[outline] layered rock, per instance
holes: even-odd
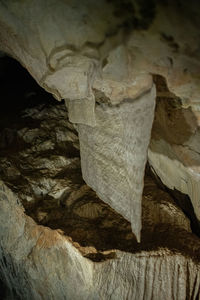
[[[199,198],[199,120],[199,32],[198,27],[199,13],[197,0],[187,4],[180,1],[158,1],[148,4],[137,1],[81,1],[27,1],[18,2],[12,1],[0,1],[0,49],[20,61],[41,86],[51,93],[59,100],[64,99],[69,113],[69,120],[76,124],[80,141],[81,169],[78,152],[78,140],[75,129],[68,120],[64,105],[52,107],[43,105],[25,112],[26,117],[19,128],[8,126],[1,136],[1,202],[0,221],[2,225],[1,238],[1,266],[2,279],[19,297],[27,299],[53,298],[62,299],[132,299],[136,298],[143,299],[194,299],[199,298],[199,239],[191,231],[188,219],[169,196],[158,188],[148,175],[142,200],[143,179],[155,103],[155,84],[157,91],[157,105],[151,143],[149,150],[149,161],[152,169],[169,188],[178,190],[190,196],[197,218],[200,219]],[[97,193],[104,202],[83,182],[80,172],[82,167],[84,179]],[[141,233],[141,245],[137,244],[135,237],[140,240]],[[22,202],[26,211],[35,221],[25,214]],[[8,145],[12,147],[9,151],[5,150]]]
[[[70,121],[90,126],[90,135],[93,131],[92,126],[98,130],[99,110],[95,106],[95,101],[102,103],[107,102],[114,106],[119,105],[128,99],[136,99],[152,89],[152,74],[162,75],[166,80],[169,90],[180,98],[181,104],[185,109],[191,107],[198,128],[199,124],[199,58],[198,43],[199,35],[197,23],[199,18],[198,5],[196,1],[191,5],[177,1],[157,2],[151,2],[147,5],[137,1],[123,2],[108,2],[103,0],[95,4],[91,1],[48,1],[42,0],[39,5],[34,1],[28,1],[17,3],[10,1],[2,1],[0,8],[1,32],[0,36],[1,44],[1,50],[13,56],[22,63],[42,87],[49,91],[58,99],[65,99],[69,112]],[[189,171],[182,160],[182,170],[184,181],[192,182],[187,184],[179,182],[175,184],[176,188],[189,194],[193,200],[195,211],[199,217],[199,201],[197,189],[189,186],[198,186],[199,178],[198,171]],[[111,204],[131,221],[133,230],[139,239],[141,218],[139,208],[136,214],[137,219],[129,214],[135,204],[135,210],[141,206],[141,192],[137,193],[123,212],[117,199],[106,196],[103,200]],[[142,148],[141,157],[135,154],[136,161],[142,161],[139,167],[141,171],[131,187],[127,191],[125,198],[130,199],[130,192],[136,184],[142,180],[146,150],[149,139],[145,139]],[[170,177],[169,162],[160,163],[161,172],[156,171],[165,183],[172,187],[166,178]],[[103,197],[105,193],[104,185],[93,183],[84,170],[84,179]],[[145,127],[139,129],[132,138],[138,136],[142,130],[149,136],[150,129]],[[153,149],[150,160],[155,169],[158,169],[154,161],[157,157]],[[153,104],[147,122],[151,128],[151,122],[154,106]],[[198,130],[196,135],[190,143],[198,145]],[[119,134],[113,127],[114,142]],[[129,169],[128,165],[124,166],[123,174]],[[132,140],[131,148],[135,147],[136,140]],[[135,131],[139,127],[134,123]],[[118,144],[113,144],[113,147],[118,148]],[[110,178],[109,172],[104,175]],[[149,110],[148,105],[143,110]],[[129,149],[125,155],[129,156]],[[119,159],[123,161],[123,154]],[[134,165],[132,171],[138,166]],[[122,193],[118,189],[117,194]],[[159,144],[158,149],[163,147]],[[110,145],[106,145],[107,150]],[[120,153],[120,145],[118,151]]]
[[[0,272],[2,280],[10,289],[10,298],[33,299],[150,299],[187,299],[199,299],[200,261],[199,251],[200,247],[199,238],[192,233],[189,220],[169,195],[158,187],[147,170],[144,184],[143,203],[143,213],[141,243],[138,244],[132,231],[130,223],[101,200],[96,195],[84,182],[81,177],[78,138],[75,130],[68,120],[68,116],[64,104],[50,102],[42,103],[33,107],[26,108],[12,124],[8,122],[3,130],[1,122],[1,134],[5,143],[1,142],[0,161],[1,170],[0,197],[1,206],[0,215],[1,230],[0,235]],[[63,159],[63,149],[65,154]]]
[[[147,93],[135,100],[129,100],[125,101],[119,106],[110,106],[100,103],[96,108],[96,117],[97,123],[95,127],[89,127],[85,125],[79,125],[78,128],[80,142],[81,156],[81,165],[84,180],[95,190],[101,199],[102,199],[117,211],[121,213],[126,219],[131,221],[133,231],[136,235],[139,242],[140,238],[141,224],[141,204],[140,199],[143,188],[143,182],[144,170],[146,162],[146,149],[148,148],[149,140],[153,118],[153,113],[155,94],[155,90],[153,87],[151,92]]]
[[[108,160],[98,165],[98,178],[102,177],[102,183],[93,182],[93,175],[96,171],[95,165],[90,161],[91,175],[87,174],[86,167],[86,152],[81,152],[83,171],[86,182],[95,189],[105,202],[110,204],[132,222],[132,228],[139,242],[141,226],[141,197],[143,185],[144,168],[147,157],[147,148],[150,138],[150,134],[153,117],[155,95],[154,91],[144,100],[143,93],[150,93],[152,86],[152,78],[147,74],[134,74],[130,54],[127,50],[124,41],[127,34],[125,30],[134,19],[132,15],[133,7],[131,3],[124,5],[120,2],[116,5],[103,0],[95,4],[91,1],[75,1],[67,2],[51,0],[47,6],[46,1],[40,2],[40,9],[34,1],[21,2],[17,4],[11,1],[6,3],[2,2],[0,11],[1,21],[1,49],[13,56],[23,64],[42,87],[49,91],[58,99],[65,99],[69,112],[69,119],[73,122],[90,126],[90,129],[85,131],[85,135],[90,132],[86,139],[92,142],[99,137],[94,132],[100,130],[99,121],[99,109],[96,109],[95,102],[99,99],[100,103],[108,99],[108,103],[116,107],[114,108],[117,120],[123,118],[120,126],[121,136],[119,136],[117,124],[112,123],[112,136],[109,137],[103,128],[101,133],[105,146],[104,150],[109,151],[111,139],[122,164],[115,180],[113,175],[110,182],[114,179],[116,193],[113,193],[113,187],[107,194],[108,184],[104,183],[111,175],[108,167],[104,167]],[[132,160],[133,166],[129,168],[128,157],[136,144],[136,149],[141,146],[140,151],[136,150]],[[135,133],[129,137],[125,131],[132,123]],[[122,116],[125,106],[130,112],[129,118]],[[130,149],[122,146],[123,140],[130,145]],[[126,187],[120,192],[121,183],[126,182]],[[144,132],[142,145],[139,140],[141,132]],[[82,137],[83,128],[80,124],[80,140]],[[131,111],[133,116],[139,114],[137,120],[131,117]],[[138,119],[145,118],[145,122],[138,123]],[[137,104],[130,105],[136,98]],[[88,149],[94,147],[88,143]],[[124,102],[123,107],[118,108]],[[96,128],[93,133],[92,127]],[[123,200],[124,204],[118,203]],[[94,137],[89,136],[94,133]]]
[[[155,78],[155,82],[157,82],[157,103],[151,141],[150,146],[148,151],[149,161],[154,171],[159,177],[165,185],[171,189],[175,189],[190,196],[197,219],[200,220],[200,151],[199,126],[198,121],[191,107],[189,108],[184,108],[181,104],[181,99],[177,97],[169,91],[164,78],[157,76]]]

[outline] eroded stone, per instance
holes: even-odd
[[[171,197],[157,186],[147,171],[145,179],[143,198],[143,213],[141,239],[142,243],[138,244],[128,221],[97,197],[96,193],[89,188],[82,179],[78,151],[78,140],[77,133],[67,119],[67,112],[64,104],[50,102],[42,105],[27,108],[17,121],[19,127],[15,139],[20,132],[20,139],[27,141],[27,135],[22,136],[23,126],[27,131],[38,133],[37,138],[31,138],[28,143],[21,143],[20,147],[13,148],[14,140],[6,145],[6,158],[4,148],[0,150],[1,162],[1,177],[0,188],[2,192],[0,196],[1,207],[0,214],[1,229],[0,234],[0,273],[3,280],[20,298],[39,299],[52,296],[58,299],[74,299],[78,297],[84,299],[107,299],[111,295],[116,299],[126,299],[142,298],[144,294],[144,284],[146,297],[162,298],[173,297],[174,293],[180,298],[198,296],[200,259],[199,255],[200,241],[191,231],[190,222]],[[10,173],[3,172],[6,161],[15,166],[20,174],[20,180],[14,181]],[[47,140],[54,144],[53,155],[52,149],[46,150],[40,148],[33,150],[36,145]],[[47,193],[38,196],[37,191],[33,189],[33,181],[40,190],[45,178],[45,188]],[[53,181],[64,192],[59,196],[53,194],[55,187],[49,184]],[[16,131],[13,123],[9,132]],[[65,160],[60,159],[65,150]],[[56,139],[61,133],[62,138]],[[38,122],[32,122],[36,118]]]

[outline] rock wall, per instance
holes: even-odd
[[[199,127],[199,60],[198,42],[199,38],[198,25],[199,13],[197,1],[193,1],[192,5],[176,1],[156,2],[150,2],[147,6],[137,1],[128,1],[125,6],[122,0],[116,3],[103,0],[95,4],[91,1],[53,1],[41,1],[39,7],[36,1],[26,1],[18,3],[11,1],[2,1],[0,6],[1,50],[11,55],[21,62],[43,88],[49,91],[58,99],[65,99],[69,112],[69,117],[72,122],[90,126],[90,135],[98,121],[98,109],[96,109],[95,102],[108,102],[113,106],[119,105],[128,99],[136,99],[152,88],[152,74],[162,75],[166,80],[168,89],[180,99],[182,108],[190,109],[196,122],[196,128]],[[189,171],[183,160],[181,164],[184,181],[173,184],[176,188],[189,194],[192,199],[196,214],[199,215],[199,193],[198,189],[199,181],[198,170]],[[172,184],[167,181],[170,175],[169,161],[158,157],[155,153],[159,151],[152,148],[149,154],[150,162],[165,184],[172,188]],[[137,207],[141,207],[141,193],[137,192],[138,196],[131,200],[125,216],[132,222],[132,227],[139,241],[141,217],[138,209],[138,218],[134,220],[128,216],[134,202]],[[145,139],[142,148],[141,157],[137,155],[136,160],[141,161],[141,170],[133,184],[141,183],[141,191],[145,155],[147,150],[148,139]],[[103,196],[105,193],[103,185],[96,186],[90,179],[92,177],[84,175],[85,180]],[[115,209],[119,208],[118,198],[114,199],[107,196],[103,200],[112,204]],[[198,145],[198,129],[196,134],[189,143]],[[147,121],[150,128],[154,105]],[[146,125],[135,133],[135,137],[139,135],[141,130],[146,130]],[[114,142],[119,134],[113,129]],[[163,161],[157,168],[155,160]],[[124,174],[130,166],[124,164]],[[137,144],[137,140],[132,140],[132,147]],[[150,134],[149,127],[145,134]],[[199,156],[197,151],[195,159]],[[134,130],[139,129],[135,125]],[[114,148],[119,147],[115,143]],[[116,193],[121,194],[120,189]],[[163,148],[159,145],[154,147]],[[104,175],[110,177],[109,173]],[[106,145],[107,150],[110,145]],[[127,200],[131,197],[127,195]]]
[[[169,194],[159,188],[147,168],[144,183],[142,203],[142,220],[141,243],[137,243],[135,236],[132,232],[130,223],[105,203],[86,185],[81,176],[78,136],[74,127],[68,120],[68,114],[64,103],[54,102],[41,97],[40,103],[32,101],[27,107],[22,109],[10,123],[8,112],[6,120],[0,122],[1,133],[0,146],[0,222],[1,226],[0,235],[0,277],[9,290],[9,299],[160,299],[199,299],[200,242],[198,237],[191,232],[190,221]],[[41,95],[31,95],[36,100]]]
[[[189,195],[191,200],[198,220],[200,220],[200,157],[199,122],[192,108],[184,108],[181,104],[181,99],[177,97],[169,91],[165,81],[162,77],[157,76],[155,80],[157,83],[157,104],[151,142],[148,152],[149,161],[154,171],[166,186],[173,190],[174,189],[178,190],[185,194]]]
[[[123,197],[127,199],[124,205],[119,204],[119,197],[110,196],[106,195],[104,184],[94,183],[90,176],[86,175],[86,168],[83,172],[85,181],[104,197],[104,201],[110,204],[132,222],[132,228],[139,241],[141,225],[141,201],[144,171],[144,167],[147,157],[147,149],[150,138],[150,133],[153,117],[155,94],[151,93],[151,108],[148,102],[149,96],[144,103],[142,95],[149,92],[152,88],[152,78],[147,74],[134,74],[131,55],[123,42],[127,35],[126,30],[132,16],[132,8],[131,2],[121,10],[123,6],[120,1],[115,7],[114,3],[102,0],[94,5],[92,1],[73,1],[72,2],[51,0],[51,2],[42,1],[39,8],[34,0],[17,3],[10,1],[1,3],[0,15],[1,37],[1,50],[13,56],[22,63],[42,87],[53,94],[58,99],[65,99],[69,112],[69,118],[72,122],[90,126],[90,134],[94,134],[92,127],[98,128],[98,109],[96,109],[95,101],[104,102],[106,98],[112,106],[121,106],[124,101],[131,102],[141,96],[141,110],[138,109],[138,104],[129,108],[135,114],[141,114],[141,121],[144,117],[142,109],[144,110],[146,122],[140,122],[139,126],[132,121],[135,132],[129,139],[123,133],[130,119],[123,118],[121,125],[122,135],[119,142],[118,124],[112,124],[113,128],[112,137],[113,147],[118,150],[119,160],[123,161],[123,171],[119,172],[117,182],[124,182],[124,174],[130,173],[128,177],[132,176],[135,167],[138,171],[134,173],[133,186],[129,179],[126,179],[128,188]],[[130,157],[130,150],[139,144],[138,137],[144,131],[144,141],[140,150],[135,152],[134,163],[138,161],[131,169],[128,164],[128,159],[124,159],[124,155],[121,150],[126,151],[125,156]],[[99,164],[99,176],[110,177],[109,168],[103,169]],[[117,119],[121,119],[121,113],[128,104],[123,104],[123,108],[114,108]],[[110,139],[102,135],[107,133],[103,130],[101,134],[104,140],[106,151],[109,147]],[[130,149],[119,145],[123,143],[123,139],[131,145]],[[85,153],[81,153],[82,165],[86,166]],[[119,184],[115,185],[116,195],[121,193]],[[131,194],[138,182],[140,186],[135,194]],[[135,212],[134,216],[130,214],[131,210]],[[80,138],[82,138],[82,132],[80,128]],[[90,161],[90,167],[94,166]],[[132,208],[134,203],[134,211]]]
[[[71,181],[67,177],[67,168],[74,165],[76,170],[80,170],[78,155],[73,161],[66,158],[72,142],[77,151],[77,138],[73,126],[67,120],[61,122],[57,128],[53,126],[55,119],[62,119],[66,113],[62,105],[43,124],[43,132],[33,123],[33,128],[22,128],[15,134],[26,143],[31,145],[28,153],[14,153],[22,157],[21,166],[16,165],[1,153],[1,202],[0,221],[2,225],[0,265],[2,279],[9,287],[14,298],[31,299],[162,299],[199,299],[199,239],[191,232],[189,220],[166,193],[158,189],[148,174],[145,180],[146,187],[142,198],[144,172],[156,101],[155,117],[148,155],[151,168],[169,188],[178,190],[190,196],[196,216],[200,220],[199,129],[200,125],[199,102],[200,83],[199,46],[199,15],[198,2],[185,3],[180,1],[150,1],[148,5],[138,1],[76,1],[54,0],[37,2],[28,0],[19,2],[2,0],[0,4],[0,50],[12,56],[24,66],[42,87],[52,94],[58,100],[64,99],[70,120],[79,132],[81,164],[84,181],[95,190],[90,190],[82,181],[71,190]],[[54,149],[59,141],[65,149],[62,154]],[[69,222],[61,227],[57,222],[67,217]],[[36,156],[46,152],[47,157],[40,157],[39,166]],[[14,181],[21,175],[26,181]],[[19,193],[20,184],[24,185],[24,191]],[[61,123],[67,133],[60,131]],[[9,129],[5,135],[14,136]],[[25,215],[22,203],[30,217]],[[35,117],[41,116],[36,108]],[[6,145],[7,140],[1,137],[1,141]],[[100,202],[94,191],[105,203]],[[32,175],[41,172],[41,177]],[[101,242],[106,238],[106,243]]]
[[[147,214],[145,220],[147,227],[143,224],[146,232],[143,242],[139,248],[134,244],[133,251],[125,252],[113,249],[113,258],[109,258],[103,262],[95,262],[85,258],[69,238],[62,235],[56,230],[52,230],[46,227],[37,225],[32,219],[24,214],[22,207],[15,195],[1,182],[1,211],[0,215],[1,227],[1,257],[0,270],[4,281],[13,293],[14,300],[17,296],[21,299],[127,299],[156,299],[160,298],[169,299],[199,299],[199,246],[199,240],[190,231],[187,220],[183,214],[181,219],[181,214],[174,205],[164,201],[164,194],[160,204],[154,200],[150,201],[148,189],[147,210],[143,207]],[[154,210],[154,217],[148,212]],[[153,242],[156,235],[157,245]],[[175,210],[172,216],[172,205]],[[162,223],[158,222],[159,216]],[[152,190],[156,191],[154,185]],[[155,225],[154,230],[150,229]],[[150,188],[152,184],[149,180]],[[179,212],[179,218],[176,217]]]

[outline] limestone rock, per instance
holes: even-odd
[[[141,196],[143,188],[143,177],[146,160],[146,150],[148,147],[152,124],[155,101],[155,87],[153,87],[150,93],[147,93],[135,100],[130,99],[118,106],[110,106],[99,103],[96,108],[96,116],[97,124],[95,128],[84,125],[78,125],[81,155],[81,167],[84,180],[96,191],[100,198],[123,215],[126,219],[131,221],[133,231],[136,235],[138,240],[140,240],[141,222]]]
[[[23,299],[47,299],[51,298],[64,299],[147,299],[151,297],[155,299],[195,299],[199,299],[199,276],[200,272],[199,255],[200,244],[199,239],[192,234],[188,220],[166,193],[160,191],[148,176],[145,181],[144,202],[144,213],[142,239],[141,245],[137,244],[128,222],[118,217],[114,211],[114,219],[110,213],[105,216],[105,210],[98,210],[98,217],[93,214],[93,222],[85,220],[91,220],[78,203],[79,209],[83,214],[79,216],[83,221],[93,225],[95,232],[92,236],[92,228],[81,226],[76,221],[70,230],[72,237],[56,227],[52,229],[37,224],[25,214],[18,198],[1,181],[1,190],[0,199],[1,203],[0,220],[2,225],[0,233],[0,267],[2,280],[10,287],[14,300],[16,295]],[[105,244],[105,234],[100,234],[103,223],[112,234]],[[99,228],[98,222],[99,217],[104,220]],[[90,204],[94,206],[94,201],[87,203],[89,209]],[[105,204],[99,202],[99,207]],[[117,228],[123,231],[116,232]],[[78,213],[77,207],[74,213]],[[111,221],[109,226],[109,217]]]
[[[157,84],[157,103],[150,147],[148,151],[149,162],[155,172],[166,186],[173,190],[173,188],[189,196],[193,205],[195,213],[200,222],[200,141],[199,136],[200,128],[195,113],[189,108],[183,108],[181,104],[181,99],[177,98],[174,94],[169,91],[163,78],[161,77],[156,77]]]
[[[94,191],[86,185],[81,176],[78,139],[77,133],[67,119],[67,113],[64,103],[50,103],[35,105],[26,109],[15,122],[19,125],[16,133],[16,125],[10,122],[4,135],[9,134],[13,139],[5,139],[4,149],[1,143],[0,156],[0,204],[1,208],[0,213],[0,278],[10,289],[10,299],[52,299],[150,299],[198,299],[200,282],[200,239],[192,233],[189,220],[168,193],[159,189],[147,171],[145,178],[142,203],[143,207],[141,241],[139,245],[132,231],[130,223],[105,203],[98,198]],[[47,140],[47,145],[54,145],[53,150],[41,147]],[[56,194],[56,185],[62,193]],[[5,170],[9,164],[11,171]],[[47,190],[41,194],[42,188]],[[60,155],[65,150],[65,156]],[[18,147],[12,146],[18,143]],[[13,175],[12,169],[16,170]]]
[[[0,162],[1,168],[0,173],[4,180],[10,182],[10,185],[15,191],[18,185],[20,189],[19,197],[27,201],[32,201],[44,196],[51,197],[53,202],[60,198],[62,194],[68,190],[70,182],[55,178],[62,172],[74,172],[80,168],[79,159],[79,143],[77,134],[73,126],[68,120],[67,112],[64,104],[53,105],[51,104],[40,104],[39,106],[27,109],[22,112],[23,117],[18,117],[10,129],[6,128],[1,130],[0,145],[0,150],[5,156],[0,155]],[[13,135],[13,139],[9,140],[9,135]],[[16,130],[17,126],[21,128]],[[9,147],[10,151],[6,151]],[[11,149],[15,149],[16,153]],[[78,183],[78,175],[77,180]]]
[[[2,0],[0,4],[0,49],[17,59],[32,75],[40,85],[60,100],[64,98],[68,108],[70,120],[77,124],[81,146],[82,168],[84,178],[94,189],[101,198],[129,220],[131,224],[99,199],[92,190],[86,187],[80,175],[80,164],[76,150],[78,139],[74,130],[65,117],[65,109],[46,109],[47,120],[43,109],[38,113],[38,108],[26,112],[26,117],[34,119],[34,127],[23,126],[14,130],[8,127],[0,137],[3,148],[14,143],[16,136],[18,142],[7,157],[1,154],[1,181],[0,240],[0,267],[3,281],[20,297],[26,299],[150,299],[199,299],[199,239],[191,232],[189,221],[169,196],[157,188],[150,178],[145,179],[147,187],[143,196],[143,219],[141,223],[141,197],[147,150],[154,110],[155,91],[152,83],[153,75],[164,76],[169,90],[160,90],[157,83],[157,96],[166,100],[173,98],[171,116],[166,117],[166,108],[163,103],[157,107],[160,115],[155,124],[149,154],[149,161],[165,184],[190,195],[196,214],[199,219],[199,128],[200,124],[199,103],[200,84],[199,45],[199,18],[198,1],[184,3],[180,1],[156,1],[148,15],[144,1],[126,1],[126,6],[110,1],[44,1],[8,1]],[[139,241],[142,222],[141,244],[137,245],[131,226]],[[26,211],[35,221],[25,214],[22,201]],[[70,155],[75,152],[75,156],[67,157],[66,152]],[[55,118],[60,121],[55,127]],[[42,128],[35,126],[38,121]],[[180,139],[181,125],[183,134]]]
[[[149,93],[152,87],[152,77],[148,74],[138,74],[132,71],[133,68],[130,51],[127,51],[125,41],[127,25],[132,21],[134,8],[130,2],[124,6],[122,2],[116,3],[103,0],[95,4],[91,1],[73,1],[69,2],[64,0],[57,1],[53,0],[47,2],[43,0],[38,7],[37,1],[28,1],[17,3],[10,1],[0,3],[0,21],[1,31],[0,36],[1,50],[15,57],[25,66],[40,85],[50,92],[58,99],[65,99],[69,112],[69,118],[73,122],[90,126],[90,134],[98,128],[98,112],[94,101],[102,101],[104,95],[112,105],[116,106],[127,101],[137,100],[145,93]],[[131,203],[123,210],[123,205],[118,203],[119,198],[114,199],[113,195],[106,195],[104,201],[111,204],[132,221],[132,227],[139,241],[140,238],[141,220],[141,206],[142,180],[144,173],[144,165],[147,158],[147,148],[150,137],[150,132],[154,107],[154,103],[150,100],[151,105],[141,100],[141,106],[145,113],[146,123],[141,122],[139,126],[145,126],[137,130],[145,131],[144,143],[140,142],[142,148],[135,155],[134,161],[142,162],[137,167],[139,171],[138,177],[135,172],[135,180],[140,186],[136,192],[137,196],[134,200],[138,207],[133,210],[130,206],[132,202],[131,187],[127,191],[129,195],[127,201]],[[124,182],[123,175],[130,171],[124,165],[124,170],[117,173],[123,176],[115,181]],[[103,185],[99,185],[98,191],[102,196],[106,194]],[[130,124],[125,124],[128,119],[124,115],[121,127],[126,127]],[[125,162],[121,149],[118,153],[120,160]],[[113,108],[117,118],[121,118],[120,108],[118,117],[117,114],[118,108]],[[118,134],[113,127],[113,141]],[[120,187],[116,186],[116,194],[121,194]],[[108,166],[107,171],[103,176],[110,177]],[[124,107],[128,110],[129,104],[125,103]],[[85,152],[80,156],[85,160]],[[131,216],[129,211],[137,212]],[[45,144],[40,146],[44,148],[49,146]],[[124,155],[130,156],[130,150]],[[138,144],[137,139],[131,142]],[[130,185],[129,178],[126,185]],[[123,135],[119,139],[124,140]],[[91,180],[87,179],[89,185]],[[101,167],[98,172],[101,173]],[[44,188],[42,192],[46,193]],[[109,143],[106,148],[110,147]],[[146,130],[145,124],[148,126]],[[106,143],[106,135],[104,139]]]
[[[145,10],[143,2],[129,1],[124,5],[120,2],[115,3],[102,0],[97,3],[90,1],[68,1],[62,0],[40,1],[40,5],[34,1],[27,1],[18,2],[12,1],[2,1],[0,5],[0,43],[1,50],[13,56],[22,63],[42,87],[49,91],[58,99],[65,99],[68,107],[70,120],[76,123],[91,126],[90,133],[98,129],[98,111],[95,106],[95,101],[101,102],[105,100],[113,105],[123,103],[127,99],[136,99],[152,88],[152,74],[157,74],[165,77],[170,91],[181,99],[181,105],[186,108],[191,107],[199,125],[199,74],[200,70],[198,44],[199,35],[198,24],[199,15],[198,4],[194,1],[193,5],[185,4],[178,1],[163,3],[159,1],[149,3]],[[112,204],[115,208],[119,207],[118,199],[114,200],[107,196],[104,200]],[[131,224],[137,236],[139,236],[140,221]],[[143,159],[146,151],[147,140],[145,139],[142,147],[143,151],[142,155]],[[150,124],[153,111],[152,105],[148,124]],[[100,190],[101,195],[105,195],[104,190]],[[141,182],[140,175],[136,181]],[[108,172],[105,177],[110,177]],[[141,170],[145,167],[141,164]],[[195,204],[200,200],[194,200]],[[119,211],[124,214],[123,209]],[[99,185],[98,190],[103,186]],[[133,216],[128,219],[133,220]],[[80,156],[85,157],[84,153]],[[136,160],[140,160],[140,156]]]

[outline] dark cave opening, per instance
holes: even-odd
[[[67,237],[80,251],[84,256],[94,261],[102,261],[115,257],[115,251],[119,250],[133,253],[167,248],[171,251],[191,255],[192,250],[194,259],[200,259],[198,247],[191,250],[189,245],[183,245],[181,241],[183,236],[192,234],[186,230],[187,224],[183,226],[182,221],[177,220],[177,215],[182,216],[182,210],[168,192],[159,187],[148,167],[146,171],[143,198],[142,239],[141,244],[137,243],[129,222],[98,198],[95,192],[86,185],[82,178],[80,162],[79,143],[77,133],[74,127],[68,120],[67,111],[64,103],[54,100],[52,96],[39,87],[25,69],[14,60],[8,57],[1,58],[2,71],[0,79],[5,105],[1,111],[0,124],[0,177],[6,184],[18,197],[24,206],[26,214],[33,218],[37,224],[49,227],[54,230],[60,230],[61,234]],[[169,210],[171,205],[177,214],[170,217]],[[160,213],[162,206],[166,207],[165,212]],[[168,219],[168,223],[166,225],[164,219]],[[197,237],[197,246],[199,241]]]

